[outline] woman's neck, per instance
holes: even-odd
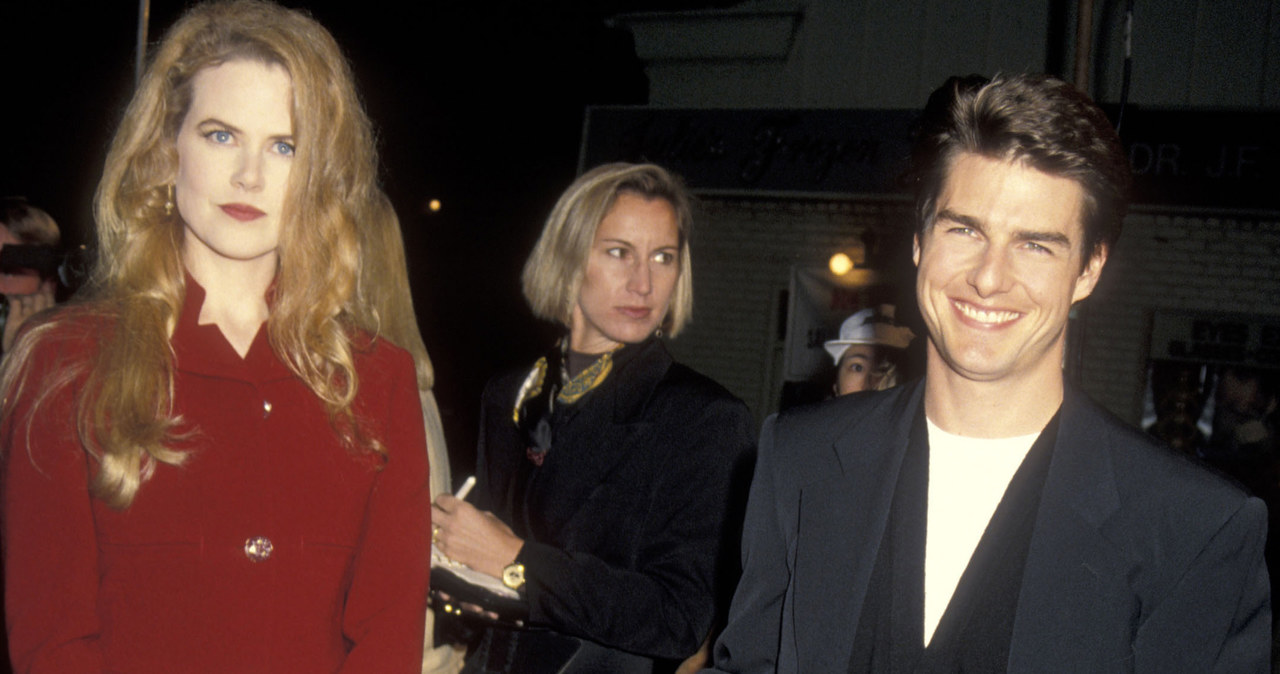
[[[198,325],[216,325],[239,355],[245,357],[261,326],[267,319],[269,311],[265,295],[276,275],[276,256],[249,261],[209,260],[199,255],[184,255],[184,264],[194,280],[204,288],[206,296],[197,320]]]
[[[586,354],[577,352],[572,350],[567,353],[565,361],[565,369],[568,375],[571,379],[575,377],[601,357],[604,354]]]

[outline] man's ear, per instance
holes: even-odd
[[[1095,249],[1075,283],[1072,296],[1072,304],[1087,298],[1092,292],[1096,285],[1107,260],[1109,252],[1109,246],[1101,245]]]

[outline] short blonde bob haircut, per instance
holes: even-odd
[[[522,278],[523,293],[533,312],[538,317],[570,327],[573,307],[577,303],[590,249],[599,226],[613,206],[619,194],[628,193],[650,200],[660,198],[670,204],[676,216],[679,238],[679,275],[668,312],[660,327],[668,336],[675,337],[691,320],[693,304],[692,267],[689,237],[692,225],[691,197],[680,178],[655,164],[610,163],[597,167],[583,174],[563,193],[554,207],[524,268]]]
[[[239,59],[282,67],[291,77],[293,136],[296,148],[286,193],[278,251],[279,264],[267,330],[275,354],[320,398],[344,443],[354,449],[388,454],[376,439],[366,437],[351,408],[359,386],[353,353],[368,346],[361,332],[408,349],[415,358],[420,390],[431,386],[431,368],[413,315],[398,220],[378,182],[374,134],[356,91],[350,67],[330,33],[307,14],[259,0],[206,2],[189,9],[168,31],[152,57],[110,147],[95,203],[98,258],[78,301],[27,333],[6,362],[0,384],[9,402],[22,395],[27,359],[38,340],[65,316],[100,315],[107,327],[90,363],[70,364],[47,382],[34,382],[37,405],[56,387],[79,377],[85,382],[77,393],[75,421],[82,447],[99,463],[89,489],[113,507],[127,507],[156,463],[182,464],[186,454],[171,447],[191,430],[173,412],[174,361],[170,341],[184,302],[186,280],[180,250],[185,227],[172,204],[172,184],[179,170],[175,139],[193,97],[192,80],[201,70]]]

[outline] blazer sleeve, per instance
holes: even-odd
[[[1244,501],[1202,548],[1173,588],[1138,628],[1134,644],[1135,671],[1140,673],[1183,672],[1260,673],[1270,672],[1271,628],[1271,609],[1269,579],[1263,553],[1267,527],[1267,513],[1261,500],[1251,498]]]
[[[763,425],[747,506],[742,538],[742,575],[732,601],[727,624],[713,650],[714,672],[778,672],[785,600],[790,582],[790,565],[794,536],[784,512],[792,509],[783,493],[785,486],[779,478],[788,467],[778,460],[774,446],[776,417],[770,416]]]
[[[385,394],[372,396],[372,400],[386,403],[382,440],[389,457],[376,480],[366,510],[362,536],[354,562],[342,623],[345,637],[353,644],[341,672],[419,672],[422,666],[424,625],[429,572],[430,502],[426,443],[422,412],[412,363],[407,353],[395,349],[391,367],[373,372],[381,378],[364,377],[362,383],[367,390],[384,387]]]
[[[56,373],[66,354],[42,344],[30,356],[31,369],[24,390],[13,402],[0,427],[0,448],[4,456],[3,493],[3,536],[6,615],[11,662],[15,672],[101,672],[104,666],[100,642],[101,626],[97,611],[99,586],[98,549],[93,507],[88,488],[91,461],[80,445],[74,429],[73,385],[61,385],[36,405],[46,381]]]
[[[736,467],[753,452],[750,414],[740,401],[725,397],[712,400],[691,414],[670,436],[675,439],[654,456],[658,478],[640,532],[633,563],[625,569],[584,551],[567,551],[547,544],[527,541],[518,558],[525,565],[531,621],[614,648],[652,657],[679,659],[691,655],[709,634],[715,610],[716,574],[723,557],[726,528],[737,531],[727,522]]]

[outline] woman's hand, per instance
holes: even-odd
[[[446,556],[475,570],[501,579],[503,568],[514,562],[524,543],[509,527],[490,512],[483,512],[468,503],[448,494],[443,494],[437,498],[432,507],[433,543]]]

